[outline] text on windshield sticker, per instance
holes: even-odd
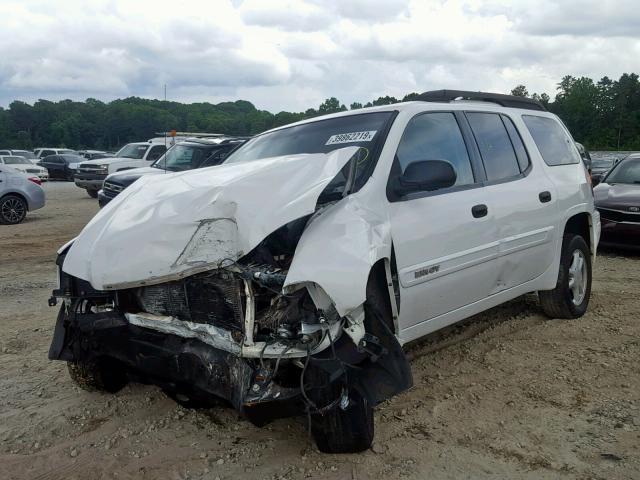
[[[372,131],[368,131],[345,133],[341,134],[333,135],[329,138],[325,144],[326,145],[338,144],[356,142],[370,141],[376,136],[377,130]]]

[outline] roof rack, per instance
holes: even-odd
[[[225,136],[225,134],[217,133],[209,133],[191,132],[170,131],[166,132],[156,132],[155,135],[171,137],[171,136],[186,137],[212,138]]]
[[[524,97],[510,95],[482,92],[478,92],[455,90],[436,90],[426,92],[419,95],[415,100],[431,102],[448,102],[456,100],[471,100],[495,103],[504,107],[525,109],[543,111],[548,111],[539,101]]]

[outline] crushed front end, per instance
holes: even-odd
[[[304,218],[282,228],[239,261],[225,261],[219,268],[165,283],[111,291],[97,291],[87,282],[62,272],[65,251],[58,257],[60,287],[52,293],[51,305],[62,300],[49,357],[74,364],[103,365],[125,372],[127,379],[157,385],[174,396],[205,405],[215,399],[224,399],[256,425],[261,425],[275,418],[307,412],[320,413],[333,408],[347,408],[353,391],[366,396],[372,405],[407,387],[411,381],[407,366],[385,360],[398,358],[400,347],[392,334],[381,339],[365,331],[364,309],[352,317],[341,317],[321,290],[312,285],[284,294],[283,287],[295,245],[289,241],[308,219]],[[330,401],[325,393],[334,392]]]

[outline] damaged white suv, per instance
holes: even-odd
[[[452,91],[424,93],[417,101],[328,115],[269,131],[245,143],[222,166],[139,179],[99,212],[76,239],[58,251],[59,286],[49,303],[63,299],[48,357],[67,361],[71,377],[83,387],[114,392],[131,380],[157,384],[178,401],[204,406],[216,398],[225,399],[255,424],[297,413],[308,413],[316,444],[324,452],[353,452],[368,448],[374,436],[372,407],[412,385],[411,371],[401,345],[528,292],[538,291],[543,311],[555,318],[575,318],[585,313],[590,295],[592,265],[601,230],[589,180],[575,145],[563,124],[536,102],[512,96]]]

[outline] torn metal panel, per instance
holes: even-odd
[[[316,216],[311,220],[300,239],[284,285],[286,291],[292,291],[299,287],[301,283],[312,282],[320,286],[332,300],[341,317],[363,304],[366,298],[366,288],[369,274],[373,265],[382,258],[391,258],[391,240],[389,224],[384,206],[370,203],[365,205],[359,198],[372,199],[363,192],[358,197],[350,196],[324,210],[321,215]]]
[[[68,251],[63,267],[66,273],[90,282],[93,287],[100,290],[119,289],[165,282],[215,268],[228,259],[236,260],[254,248],[274,230],[294,220],[314,212],[318,198],[324,189],[357,151],[357,147],[346,147],[327,154],[303,154],[270,158],[249,162],[228,164],[197,170],[142,178],[129,187],[89,222]]]
[[[339,338],[342,326],[338,321],[330,325],[326,324],[322,327],[329,330],[329,334],[325,335],[321,342],[309,349],[302,347],[293,346],[288,342],[273,341],[269,343],[261,342],[254,342],[250,345],[237,343],[229,331],[211,325],[180,320],[174,317],[157,315],[141,312],[143,313],[125,313],[124,315],[130,324],[181,337],[197,339],[215,348],[246,358],[300,358],[323,350],[330,345],[330,338]]]

